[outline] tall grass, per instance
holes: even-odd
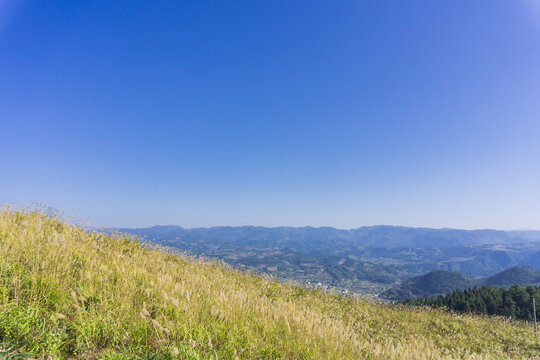
[[[42,358],[115,359],[378,359],[540,359],[540,344],[528,324],[501,319],[453,314],[442,311],[385,305],[280,283],[236,270],[223,264],[176,254],[166,249],[151,249],[128,237],[90,232],[38,212],[13,211],[7,208],[0,212],[0,347],[7,354],[26,352]]]

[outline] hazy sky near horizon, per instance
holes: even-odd
[[[171,223],[187,227],[222,225],[306,225],[348,228],[378,224],[457,228],[540,229],[540,1],[213,1],[95,1],[85,2],[0,0],[0,204],[41,202],[98,226],[145,226]]]

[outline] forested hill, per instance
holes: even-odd
[[[516,266],[508,269],[504,271],[489,277],[485,279],[481,279],[477,280],[478,285],[494,286],[503,287],[507,287],[513,285],[527,285],[540,284],[540,271],[527,266]]]
[[[529,321],[533,320],[533,305],[532,300],[534,296],[538,304],[536,309],[538,319],[540,319],[540,305],[537,300],[540,300],[540,287],[536,286],[527,286],[526,288],[518,285],[514,285],[507,289],[505,288],[487,286],[463,290],[456,290],[448,294],[425,298],[408,299],[403,302],[404,304],[422,306],[443,307],[462,312],[467,312],[490,315],[497,315],[516,319]]]
[[[531,285],[540,284],[540,271],[526,266],[515,266],[492,276],[480,279],[471,279],[466,277],[461,274],[438,270],[430,272],[424,275],[413,277],[402,284],[392,288],[380,294],[381,298],[389,300],[403,300],[411,298],[425,297],[448,293],[454,290],[461,290],[484,285],[488,286],[507,287],[513,285]]]
[[[379,297],[390,300],[402,300],[412,298],[423,297],[435,294],[444,294],[457,289],[465,289],[475,286],[476,282],[472,279],[468,278],[461,274],[457,273],[439,270],[435,270],[423,275],[416,276],[408,280],[404,283],[398,286],[392,288],[380,294]]]

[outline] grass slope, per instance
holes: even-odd
[[[222,264],[172,254],[164,249],[149,249],[128,238],[93,233],[35,212],[17,212],[6,209],[0,213],[0,349],[10,356],[18,352],[28,352],[39,358],[116,359],[148,358],[159,359],[428,359],[531,359],[540,357],[540,344],[528,324],[500,319],[452,314],[443,311],[378,304],[280,283],[235,270]]]

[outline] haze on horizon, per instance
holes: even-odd
[[[97,2],[20,2],[0,0],[0,204],[39,201],[98,226],[139,227],[168,223],[189,228],[222,225],[300,226],[330,226],[344,229],[383,224],[419,227],[477,229],[540,229],[540,6],[537,1],[367,2],[190,2],[133,1]]]

